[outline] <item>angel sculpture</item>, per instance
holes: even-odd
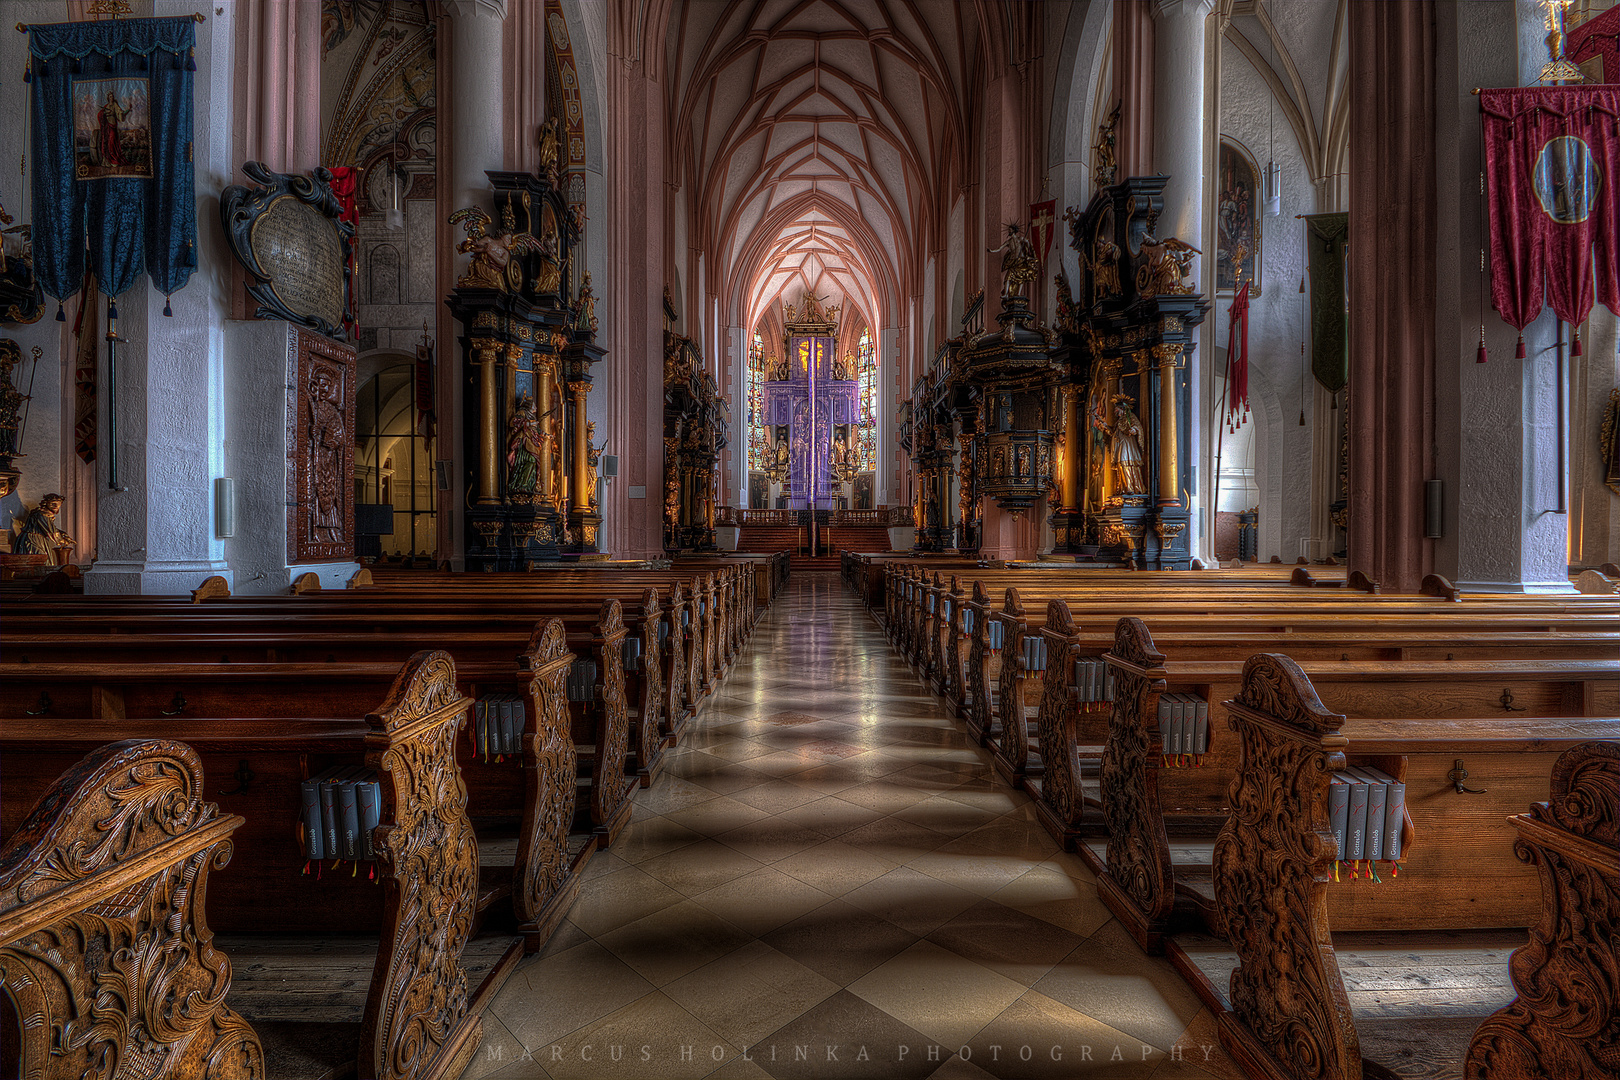
[[[1161,295],[1191,294],[1195,289],[1191,283],[1183,284],[1183,279],[1190,277],[1190,264],[1193,257],[1202,252],[1173,236],[1160,241],[1149,233],[1142,238],[1141,249],[1149,255],[1149,262],[1138,270],[1137,287],[1143,299]]]
[[[522,287],[522,270],[512,257],[541,251],[538,240],[529,233],[491,233],[492,218],[479,207],[467,207],[454,212],[448,220],[452,225],[461,224],[467,236],[457,246],[457,252],[472,255],[466,274],[457,279],[457,287],[495,289],[503,291],[516,291]]]

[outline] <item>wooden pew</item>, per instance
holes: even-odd
[[[1549,796],[1513,818],[1518,858],[1536,865],[1544,906],[1527,945],[1514,953],[1509,969],[1518,998],[1482,1023],[1473,1036],[1464,1063],[1464,1074],[1471,1077],[1563,1076],[1592,1077],[1615,1074],[1620,1056],[1620,1008],[1615,992],[1614,973],[1620,969],[1616,929],[1620,924],[1620,835],[1616,826],[1616,806],[1620,801],[1620,745],[1606,741],[1571,749],[1559,758],[1551,774]]]
[[[152,662],[18,663],[0,662],[0,718],[77,717],[100,719],[246,715],[297,718],[334,710],[362,714],[397,670],[390,662],[262,663],[195,664]],[[617,600],[601,603],[598,619],[568,636],[576,648],[598,664],[593,701],[572,703],[572,739],[579,748],[590,787],[585,797],[600,846],[608,845],[630,819],[629,788],[638,782],[629,758],[631,736],[625,698],[622,650],[626,634]],[[481,813],[520,817],[522,791],[510,769],[478,761],[470,743],[463,751],[463,765]],[[528,685],[534,660],[533,643],[522,659],[465,663],[457,669],[469,696]],[[541,715],[531,702],[527,723],[533,725]]]
[[[1280,1078],[1329,1077],[1339,1080],[1397,1075],[1390,1062],[1357,1031],[1356,1002],[1368,995],[1350,993],[1336,952],[1347,944],[1332,898],[1341,888],[1327,873],[1338,850],[1326,815],[1329,780],[1356,742],[1344,734],[1345,718],[1324,708],[1303,671],[1285,656],[1261,654],[1246,663],[1239,695],[1225,703],[1244,753],[1231,816],[1215,842],[1213,887],[1219,924],[1237,957],[1218,1028],[1222,1043],[1249,1075]],[[1592,844],[1578,872],[1600,890],[1582,897],[1557,887],[1547,893],[1549,906],[1564,925],[1553,934],[1576,964],[1544,966],[1536,978],[1541,1002],[1560,1001],[1546,1015],[1554,1024],[1485,1022],[1466,1075],[1483,1077],[1596,1076],[1604,1072],[1583,1072],[1577,1065],[1606,1036],[1613,1050],[1616,1009],[1613,995],[1579,980],[1592,956],[1613,955],[1615,848]],[[1619,794],[1614,743],[1569,749],[1551,769],[1550,793],[1578,820],[1611,822]],[[1433,1068],[1462,1054],[1446,1046],[1446,1024],[1416,1032],[1424,1052],[1412,1065]],[[1423,896],[1416,894],[1383,925],[1399,929],[1425,925]],[[1554,844],[1566,843],[1542,819],[1538,835]],[[1573,999],[1595,1001],[1596,1018],[1570,1006]],[[1446,845],[1450,837],[1426,838],[1419,827],[1414,843]],[[1519,759],[1545,768],[1547,754]],[[1532,1044],[1523,1038],[1527,1026],[1544,1039]],[[1515,966],[1528,977],[1529,955]],[[1526,1010],[1508,1009],[1508,1016],[1527,1017]]]
[[[98,747],[57,777],[0,848],[0,984],[15,1010],[6,1020],[15,1024],[0,1069],[6,1075],[61,1079],[101,1075],[210,1076],[239,1080],[264,1077],[266,1060],[257,1033],[226,1001],[231,984],[231,961],[215,947],[204,906],[210,871],[230,862],[233,834],[244,820],[204,800],[204,773],[197,757],[186,745],[164,740],[131,740]],[[8,787],[17,766],[7,761]]]
[[[277,754],[261,751],[267,779],[236,795],[257,802],[256,816],[267,818],[281,834],[280,842],[259,844],[244,834],[236,866],[254,880],[251,897],[240,906],[221,904],[230,871],[220,873],[212,883],[210,919],[218,928],[230,923],[259,931],[272,926],[305,934],[330,934],[335,923],[363,924],[377,942],[372,973],[352,1049],[359,1077],[456,1077],[479,1045],[482,1023],[478,1014],[522,955],[522,938],[495,934],[496,951],[480,986],[472,990],[463,960],[481,910],[480,859],[454,749],[473,702],[459,692],[453,661],[443,652],[423,651],[408,662],[362,726],[343,720],[330,725],[328,762],[360,758],[376,773],[382,790],[381,822],[373,834],[379,885],[334,874],[319,883],[299,872],[304,855],[289,825],[300,817],[297,777],[311,756],[322,762],[323,754],[286,743]],[[98,730],[74,732],[72,726],[44,725],[30,732],[9,723],[1,734],[11,776],[32,774],[16,762],[31,754],[42,767],[64,753],[77,753],[73,736],[95,738],[112,728],[140,728],[140,721],[103,721]],[[250,954],[269,940],[243,939],[233,956],[238,992],[256,963]],[[229,742],[229,724],[259,729],[245,744],[259,746],[276,725],[223,720],[209,737]]]

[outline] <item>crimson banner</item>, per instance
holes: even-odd
[[[1565,49],[1566,57],[1584,69],[1589,70],[1588,61],[1596,60],[1601,67],[1592,81],[1602,83],[1620,83],[1620,8],[1611,8],[1568,31]]]
[[[1545,299],[1561,320],[1575,324],[1583,323],[1596,300],[1620,315],[1620,273],[1617,269],[1616,223],[1620,218],[1620,133],[1620,86],[1593,86],[1509,88],[1481,90],[1493,306],[1511,326],[1521,330],[1539,315]]]
[[[1229,323],[1229,339],[1227,352],[1226,387],[1226,420],[1229,431],[1235,432],[1247,418],[1249,413],[1248,368],[1248,317],[1250,282],[1245,281],[1234,298],[1228,313]]]
[[[1029,237],[1043,271],[1054,238],[1057,219],[1055,215],[1056,199],[1032,204],[1029,208],[1030,218]]]

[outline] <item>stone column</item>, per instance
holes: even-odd
[[[1158,237],[1176,236],[1192,246],[1209,250],[1203,223],[1207,171],[1211,171],[1207,85],[1206,58],[1210,50],[1210,17],[1215,0],[1154,0],[1154,114],[1153,171],[1170,177],[1163,193],[1163,209],[1156,228]],[[1199,346],[1202,330],[1194,330],[1186,352],[1190,401],[1188,440],[1195,461],[1202,459],[1203,365]],[[1199,534],[1200,508],[1207,504],[1199,489],[1209,481],[1207,464],[1198,484],[1186,484],[1193,493],[1188,515],[1191,528]],[[1205,275],[1214,273],[1213,252],[1207,265],[1197,256],[1191,264],[1191,279],[1197,289],[1213,292]],[[1201,544],[1201,534],[1190,542],[1194,555],[1213,546]],[[1211,537],[1214,508],[1209,508]]]
[[[1150,0],[1114,0],[1112,45],[1113,97],[1121,106],[1120,120],[1116,128],[1117,180],[1152,172],[1155,105],[1155,31]],[[1105,119],[1111,103],[1097,119],[1099,124]]]
[[[1350,312],[1348,563],[1390,592],[1415,593],[1433,565],[1433,542],[1424,538],[1424,482],[1430,474],[1435,363],[1436,190],[1434,5],[1427,0],[1367,5],[1350,27],[1351,173],[1349,280]]]

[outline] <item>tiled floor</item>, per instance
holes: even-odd
[[[761,623],[723,688],[686,733],[658,782],[636,796],[635,818],[614,847],[593,857],[579,901],[547,949],[515,973],[485,1018],[484,1041],[464,1080],[494,1077],[938,1078],[1095,1076],[1201,1080],[1242,1077],[1216,1043],[1214,1020],[1165,961],[1144,955],[1097,900],[1092,877],[1075,856],[1060,852],[1036,821],[1027,798],[996,781],[988,762],[897,655],[834,573],[798,573]]]

